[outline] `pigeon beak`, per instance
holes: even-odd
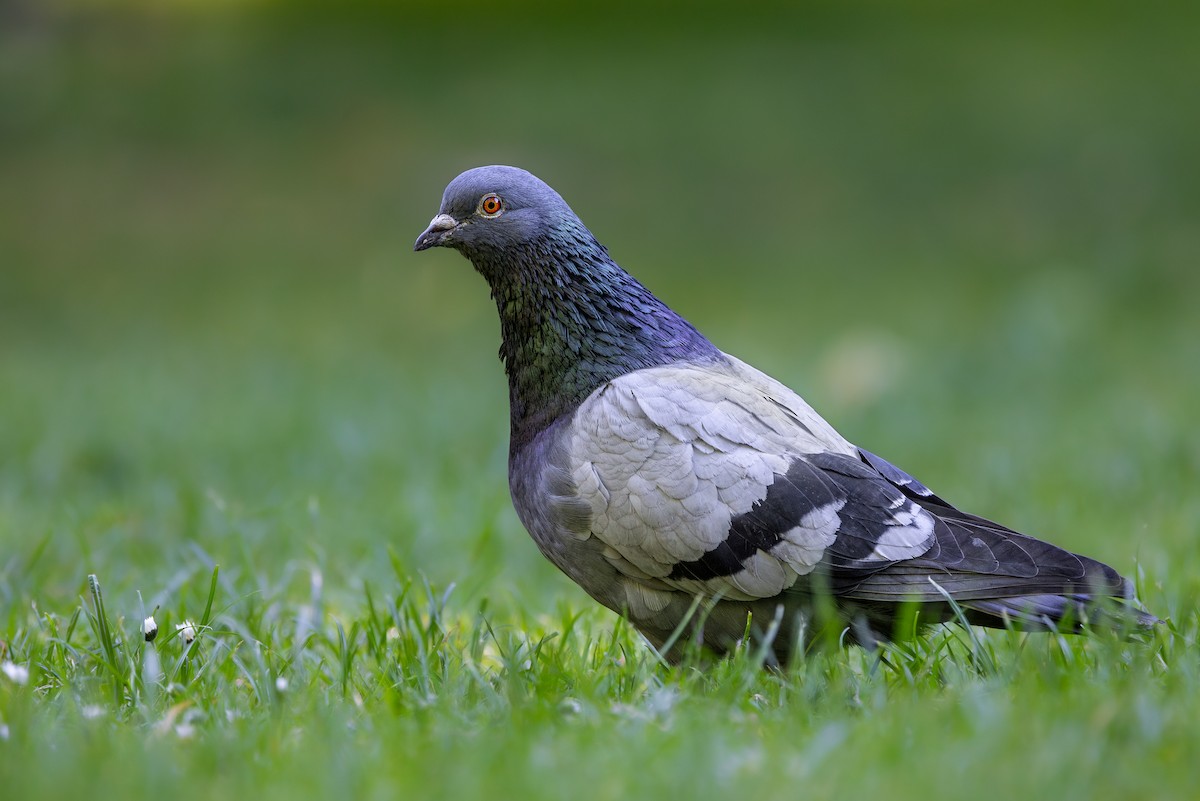
[[[444,245],[447,234],[458,226],[459,222],[449,214],[438,214],[431,221],[429,225],[414,243],[414,251],[422,251],[430,248]]]

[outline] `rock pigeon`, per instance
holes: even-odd
[[[439,211],[415,242],[414,251],[444,246],[460,251],[487,281],[498,309],[511,412],[509,483],[516,512],[543,554],[599,603],[625,617],[669,659],[677,660],[692,639],[721,654],[749,637],[765,639],[764,653],[780,664],[805,647],[816,630],[837,631],[864,645],[890,638],[905,619],[921,624],[954,620],[995,627],[1076,628],[1087,618],[1147,624],[1155,619],[1128,607],[1133,587],[1112,568],[955,508],[909,474],[845,439],[791,389],[718,348],[620,267],[555,190],[524,169],[491,165],[463,172],[446,187]],[[1130,614],[1101,614],[1093,604],[1109,597]]]

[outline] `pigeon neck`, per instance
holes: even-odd
[[[501,264],[491,259],[476,261],[476,267],[489,281],[501,322],[502,343],[500,352],[510,387],[511,434],[510,453],[514,453],[562,415],[570,413],[599,386],[632,371],[685,360],[716,361],[723,355],[697,331],[616,264],[585,228],[519,249],[508,249]]]

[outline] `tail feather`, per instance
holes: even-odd
[[[1111,627],[1130,626],[1140,628],[1149,628],[1161,622],[1157,617],[1132,607],[1128,602],[1097,604],[1094,598],[1084,595],[1069,596],[1057,595],[1028,595],[1024,596],[967,602],[962,604],[969,622],[978,625],[994,627],[1011,627],[1026,630],[1060,630],[1065,624],[1076,630],[1086,623],[1099,623]]]

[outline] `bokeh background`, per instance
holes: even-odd
[[[507,413],[495,315],[484,284],[456,253],[411,253],[447,182],[463,169],[490,162],[524,165],[557,188],[622,263],[719,344],[793,386],[853,440],[906,467],[953,501],[1135,571],[1135,559],[1160,583],[1187,584],[1200,512],[1200,311],[1200,58],[1194,17],[1183,4],[1136,11],[1109,4],[860,4],[632,5],[337,4],[6,0],[0,4],[0,566],[6,571],[0,608],[73,607],[88,572],[101,572],[113,598],[195,606],[215,562],[232,582],[303,595],[319,570],[331,597],[409,571],[469,597],[514,597],[528,608],[587,600],[540,559],[510,510],[506,483]]]

